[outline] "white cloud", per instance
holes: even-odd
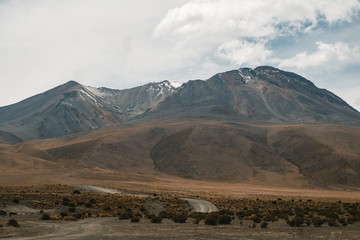
[[[360,98],[356,98],[355,103],[355,104],[358,110],[359,109],[360,111]]]
[[[320,30],[327,31],[328,36],[337,35],[333,28],[340,28],[344,25],[351,25],[355,31],[347,31],[343,39],[330,40],[336,42],[349,43],[349,49],[352,53],[359,39],[359,29],[354,22],[355,15],[359,17],[360,0],[337,1],[333,0],[206,0],[120,0],[56,0],[48,1],[44,0],[32,1],[27,0],[7,1],[0,1],[0,83],[0,106],[18,101],[72,79],[87,85],[117,88],[128,88],[149,82],[167,79],[181,82],[191,79],[205,79],[218,72],[249,65],[278,64],[283,60],[289,60],[303,49],[307,50],[306,56],[311,56],[318,52],[332,52],[324,49],[313,52],[308,50],[317,41],[328,42],[327,38],[308,41],[304,44],[298,37],[300,32],[307,36]],[[280,46],[284,37],[297,44],[291,52],[274,47],[274,42]],[[353,59],[346,50],[342,56],[340,50],[329,55],[333,62],[343,58],[345,63]]]
[[[238,40],[234,40],[222,44],[218,47],[216,51],[216,55],[222,58],[235,64],[240,65],[256,66],[261,63],[266,62],[268,57],[273,53],[265,47],[266,42],[264,41],[253,42],[249,42],[245,40],[240,41]]]
[[[153,81],[162,80],[160,69],[174,69],[173,62],[167,59],[168,54],[165,41],[152,41],[152,32],[154,27],[169,8],[185,1],[154,0],[150,1],[132,0],[106,0],[102,1],[94,0],[83,1],[79,0],[30,1],[26,0],[0,1],[0,79],[1,83],[0,94],[0,106],[18,101],[72,79],[87,85],[120,88],[127,88]]]
[[[317,26],[319,22],[324,21],[331,24],[341,21],[350,21],[357,13],[360,9],[360,2],[356,0],[349,0],[345,1],[337,0],[321,0],[317,1],[309,0],[295,0],[291,1],[275,0],[193,0],[179,7],[169,10],[166,16],[157,26],[154,31],[154,36],[159,37],[163,36],[184,35],[188,37],[195,37],[203,35],[222,34],[230,35],[234,37],[267,37],[280,32],[307,31]]]
[[[350,87],[341,87],[330,89],[339,96],[349,104],[353,107],[359,111],[360,111],[360,97],[359,99],[360,86],[358,85],[354,85]]]
[[[330,1],[315,1],[318,3],[316,3],[320,12],[326,19],[330,24],[336,23],[338,21],[351,21],[354,16],[356,16],[357,13],[360,9],[360,4],[358,0],[334,0]]]
[[[341,61],[345,61],[351,59],[356,59],[359,55],[357,47],[351,48],[346,43],[338,42],[333,44],[329,44],[322,42],[317,42],[317,51],[309,54],[306,51],[298,54],[294,57],[289,59],[280,60],[279,67],[295,67],[299,69],[318,66],[327,62],[334,61],[340,62]]]
[[[295,64],[302,68],[323,63],[329,60],[343,60],[348,58],[350,48],[345,44],[326,45],[318,42],[319,51],[313,54],[301,53],[293,58],[282,61],[273,56],[273,51],[269,48],[271,41],[281,36],[295,36],[299,33],[308,33],[318,28],[323,24],[333,25],[337,23],[350,21],[360,12],[360,1],[356,0],[341,1],[337,0],[295,0],[291,1],[277,0],[192,0],[181,6],[169,10],[166,16],[158,23],[153,32],[154,39],[167,39],[183,59],[190,59],[210,54],[225,60],[232,66],[238,66],[265,64],[277,64],[281,61],[281,66],[291,66]],[[327,49],[333,47],[337,49]]]

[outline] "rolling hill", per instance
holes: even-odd
[[[333,186],[347,186],[360,187],[360,151],[358,147],[360,143],[360,128],[351,126],[328,124],[305,124],[289,125],[251,124],[240,122],[198,121],[183,122],[165,121],[136,124],[125,124],[118,126],[102,128],[57,139],[49,139],[25,142],[14,145],[4,145],[0,148],[1,156],[1,169],[6,169],[7,173],[17,170],[27,162],[33,164],[34,170],[30,166],[29,171],[53,168],[54,172],[72,172],[76,175],[87,169],[102,169],[114,172],[119,175],[124,174],[152,177],[157,176],[173,176],[201,180],[227,182],[239,182],[264,185],[301,187],[318,186],[324,187]],[[25,177],[27,171],[21,171]]]

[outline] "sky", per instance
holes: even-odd
[[[0,0],[0,106],[12,104],[71,80],[90,86],[120,89],[130,88],[150,82],[168,80],[180,83],[195,79],[207,79],[217,73],[244,67],[254,68],[261,65],[269,65],[304,76],[321,88],[325,88],[335,93],[360,111],[360,0],[169,0]]]

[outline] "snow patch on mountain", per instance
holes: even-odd
[[[170,85],[175,88],[178,88],[183,84],[175,81],[169,81]]]
[[[90,92],[96,96],[101,98],[105,98],[111,95],[112,94],[110,94],[107,92],[102,90],[102,88],[97,88],[88,86],[84,86],[84,90],[85,89]]]
[[[243,69],[239,69],[238,71],[239,75],[243,78],[246,84],[247,84],[251,81],[251,77],[248,75],[243,73],[242,70]]]

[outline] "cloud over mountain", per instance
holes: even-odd
[[[194,0],[176,8],[171,9],[154,30],[154,36],[158,38],[163,37],[178,37],[185,48],[188,42],[205,40],[206,44],[213,44],[217,56],[230,62],[241,65],[246,64],[255,65],[269,61],[275,62],[270,56],[272,52],[269,48],[268,42],[283,35],[288,36],[316,31],[322,24],[334,25],[343,22],[350,22],[358,13],[360,9],[360,3],[355,0],[343,2],[339,1],[289,1],[271,0],[267,1],[255,0],[238,1],[234,0],[216,1],[217,0],[203,1]],[[324,57],[341,61],[347,59],[351,48],[344,42],[329,43],[317,42],[318,51],[310,54],[302,52],[290,59],[280,61],[280,66],[298,66],[303,69],[309,65],[319,65],[325,62]]]
[[[357,47],[351,48],[346,44],[341,42],[337,42],[333,44],[329,44],[322,42],[316,42],[317,48],[315,52],[308,54],[306,51],[298,54],[294,58],[281,60],[279,66],[284,67],[293,66],[299,68],[307,68],[313,66],[317,66],[330,61],[344,61],[349,59],[354,60],[359,57],[359,50]]]
[[[176,35],[186,34],[191,36],[195,36],[211,34],[230,34],[236,37],[267,37],[273,34],[278,34],[282,33],[287,34],[296,31],[309,31],[315,28],[322,22],[333,24],[344,21],[351,21],[360,9],[360,3],[355,0],[345,1],[315,1],[307,0],[303,1],[257,0],[247,0],[243,1],[229,0],[220,1],[216,0],[204,1],[193,0],[181,6],[170,10],[166,16],[157,26],[154,31],[155,36],[167,35],[171,34]]]
[[[0,90],[0,106],[13,103],[39,92],[72,79],[93,86],[108,86],[113,88],[122,89],[152,81],[173,80],[183,82],[191,78],[206,79],[213,73],[241,67],[254,67],[258,65],[274,65],[289,71],[295,71],[314,81],[322,87],[327,87],[336,92],[346,92],[341,88],[353,89],[355,84],[358,88],[359,60],[358,62],[360,35],[360,0],[339,1],[335,0],[326,1],[246,0],[241,1],[233,0],[155,0],[151,1],[135,0],[107,0],[101,1],[91,0],[85,1],[75,0],[35,1],[19,0],[17,1],[0,1],[0,62],[2,69],[0,76],[3,84]],[[356,94],[345,94],[340,97],[349,97],[348,101],[355,106]],[[340,77],[343,82],[339,88],[337,84]]]

